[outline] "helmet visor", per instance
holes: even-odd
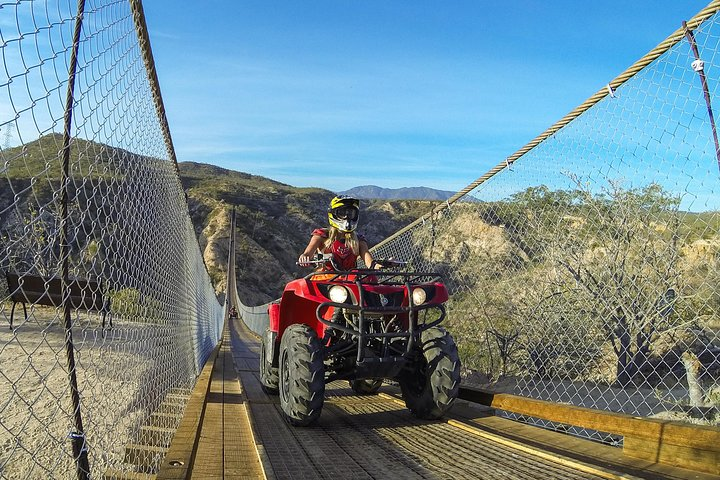
[[[334,217],[341,220],[346,220],[353,221],[357,220],[359,212],[357,208],[353,207],[342,206],[337,208],[332,211]]]

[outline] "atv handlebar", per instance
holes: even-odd
[[[402,267],[407,266],[409,262],[397,260],[390,258],[388,259],[373,260],[373,263],[379,265],[383,268]],[[371,268],[372,270],[372,265]]]
[[[318,253],[308,260],[303,262],[297,261],[296,265],[304,267],[312,267],[324,265],[330,263],[334,270],[339,270],[338,266],[335,261],[332,253],[320,254],[322,253]]]
[[[322,254],[318,253],[313,258],[303,262],[297,261],[296,265],[305,267],[312,266],[323,265],[327,263],[330,263],[336,271],[341,271],[340,270],[334,260],[333,254],[331,253]],[[368,268],[373,269],[375,265],[379,265],[383,268],[403,267],[407,266],[409,262],[397,260],[391,258],[385,259],[373,260],[373,264]]]

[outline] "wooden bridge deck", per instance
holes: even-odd
[[[257,374],[259,341],[240,321],[233,321],[226,330],[211,372],[206,373],[206,400],[203,411],[192,405],[187,406],[186,417],[172,444],[157,478],[219,479],[223,478],[314,479],[403,479],[477,478],[490,479],[605,479],[628,478],[709,479],[718,477],[627,457],[619,449],[522,424],[494,416],[489,408],[459,400],[446,420],[431,422],[414,419],[404,406],[397,388],[385,385],[378,396],[354,396],[345,381],[328,385],[324,410],[317,425],[309,428],[291,427],[282,419],[278,399],[262,392]]]

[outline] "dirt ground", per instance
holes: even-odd
[[[72,405],[65,344],[65,331],[55,310],[51,308],[35,308],[24,321],[22,310],[15,312],[15,329],[9,329],[9,305],[0,304],[0,478],[75,478],[75,464],[68,435],[75,430],[75,417]],[[162,387],[163,379],[159,378],[158,359],[166,356],[169,361],[172,353],[167,343],[159,341],[164,332],[162,328],[116,323],[112,330],[102,328],[100,319],[96,314],[81,313],[73,318],[73,338],[78,386],[81,404],[80,412],[87,439],[91,469],[96,473],[121,462],[125,446],[159,402],[156,384]]]

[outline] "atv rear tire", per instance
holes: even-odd
[[[423,419],[437,419],[443,416],[453,403],[458,394],[460,381],[460,361],[456,346],[450,334],[446,332],[443,328],[433,327],[421,333],[421,346],[422,356],[414,370],[404,372],[398,379],[407,408],[416,416]]]
[[[287,421],[293,425],[300,426],[308,426],[317,420],[320,415],[324,401],[325,380],[324,363],[321,344],[314,330],[303,324],[295,324],[287,328],[283,333],[280,348],[279,382],[280,405]]]
[[[261,343],[260,362],[260,373],[261,387],[264,392],[268,394],[275,395],[279,394],[279,372],[277,367],[273,367],[266,357],[266,351],[265,340],[264,337]]]
[[[382,385],[383,381],[382,379],[358,379],[354,380],[350,380],[349,382],[352,389],[356,394],[363,395],[369,395],[376,394],[379,389]]]

